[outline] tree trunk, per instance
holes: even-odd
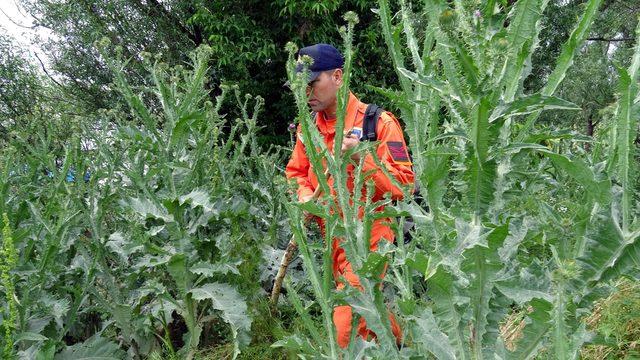
[[[588,116],[587,121],[586,135],[590,137],[593,137],[595,125],[593,121],[593,117],[591,116],[592,115]],[[584,147],[585,151],[590,151],[591,146],[591,142],[585,142]]]

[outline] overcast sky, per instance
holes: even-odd
[[[41,27],[35,29],[31,29],[33,22],[33,18],[17,5],[16,0],[0,0],[0,24],[9,35],[14,39],[16,44],[19,45],[29,53],[30,60],[39,65],[33,54],[37,53],[40,58],[46,63],[47,59],[46,55],[36,46],[34,40],[38,35],[41,40],[46,40],[52,36],[49,30]]]

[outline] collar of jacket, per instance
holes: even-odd
[[[345,117],[345,124],[344,129],[345,131],[351,129],[354,125],[358,116],[364,114],[367,105],[363,103],[350,91]],[[325,136],[334,134],[337,121],[336,119],[329,121],[326,120],[323,112],[319,112],[316,117],[316,124],[321,134]]]

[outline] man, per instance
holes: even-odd
[[[299,56],[308,55],[314,60],[309,68],[310,76],[307,88],[308,104],[316,115],[316,125],[328,148],[332,149],[334,144],[337,106],[337,93],[343,82],[343,57],[335,47],[327,44],[318,44],[300,49]],[[376,127],[377,139],[379,143],[376,153],[381,162],[392,176],[401,184],[413,184],[414,176],[400,125],[390,112],[383,112],[377,121]],[[299,127],[296,143],[290,160],[286,168],[287,179],[294,179],[298,185],[297,194],[300,202],[312,201],[318,182],[305,151],[305,146],[300,136]],[[354,94],[350,93],[345,118],[345,130],[352,129],[350,136],[345,136],[342,145],[343,152],[358,146],[362,132],[364,115],[367,105],[359,101]],[[391,181],[377,165],[371,154],[367,154],[364,160],[364,172],[374,171],[370,178],[375,182],[374,201],[381,200],[389,192],[394,199],[402,198],[402,191],[393,185]],[[346,286],[337,279],[344,278],[355,288],[361,288],[359,280],[347,260],[339,239],[334,239],[332,246],[333,273],[339,290]],[[334,308],[333,320],[336,327],[338,345],[343,348],[348,346],[352,324],[352,308],[345,305]],[[388,225],[391,219],[379,219],[374,222],[371,232],[370,245],[371,252],[376,250],[381,238],[394,242],[394,234]],[[370,336],[375,336],[366,326],[364,319],[360,318],[358,326],[358,334],[366,339]],[[399,343],[401,335],[400,329],[394,317],[390,314],[393,333]],[[356,167],[351,163],[347,168],[349,189],[353,189],[353,173]],[[360,155],[356,152],[352,157],[354,161],[360,161]],[[330,177],[328,185],[333,186],[333,181]],[[297,72],[303,71],[299,65]]]

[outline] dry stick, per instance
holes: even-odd
[[[276,305],[281,291],[282,285],[286,271],[292,260],[294,254],[297,249],[297,245],[293,236],[292,237],[286,249],[277,274],[275,278],[274,285],[271,294],[270,299],[270,303],[272,306]],[[312,196],[312,200],[313,200],[319,197],[321,193],[321,188],[319,185],[314,191]],[[328,169],[325,169],[324,176],[326,177],[328,173]]]

